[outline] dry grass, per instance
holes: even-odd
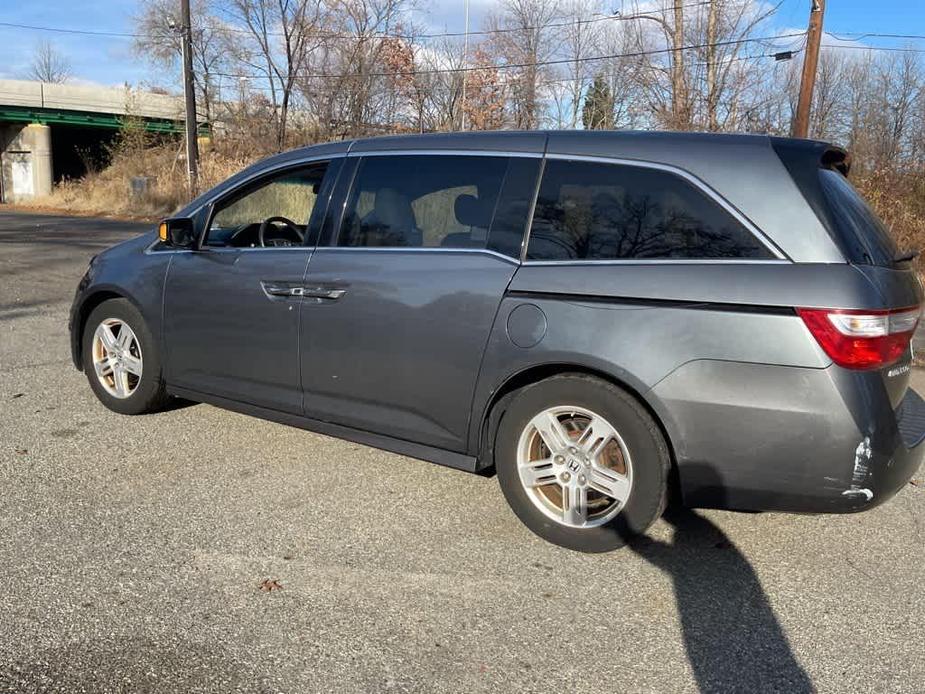
[[[149,219],[155,219],[166,216],[188,202],[190,198],[184,161],[181,155],[182,144],[170,143],[142,149],[114,151],[109,166],[99,172],[89,174],[81,179],[65,181],[57,185],[51,195],[35,199],[29,206],[63,209],[83,214],[94,214]],[[258,156],[242,156],[215,148],[202,152],[200,167],[200,185],[203,190],[208,189],[256,160]],[[145,194],[132,196],[130,182],[136,176],[151,176],[154,183]]]

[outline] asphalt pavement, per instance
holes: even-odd
[[[528,533],[508,509],[495,481],[202,405],[180,407],[155,415],[123,418],[101,407],[69,360],[66,321],[72,294],[91,254],[148,226],[1,211],[0,216],[0,692],[805,692],[925,692],[925,470],[893,500],[867,513],[842,517],[700,511],[672,513],[634,547],[606,555],[582,555],[547,544]],[[925,376],[914,373],[920,392],[925,392]]]

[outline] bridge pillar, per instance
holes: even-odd
[[[4,203],[51,194],[53,181],[51,138],[50,126],[41,124],[31,124],[24,126],[12,124],[0,129],[0,191]]]
[[[32,159],[32,168],[34,195],[39,196],[49,195],[52,191],[53,179],[51,135],[50,126],[41,124],[28,124],[25,129],[25,141],[31,145]]]

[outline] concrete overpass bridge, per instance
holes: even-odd
[[[83,175],[86,171],[87,157],[102,157],[106,144],[112,141],[127,116],[140,118],[148,131],[160,133],[182,133],[184,124],[182,99],[160,94],[117,88],[0,79],[0,201],[12,202],[50,193],[54,182]]]

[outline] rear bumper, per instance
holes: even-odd
[[[652,391],[674,445],[684,503],[692,507],[818,513],[847,513],[870,509],[894,496],[917,471],[925,454],[925,401],[910,388],[897,408],[892,407],[880,373],[854,372],[835,367],[810,369],[724,362],[702,361],[686,365],[657,385]]]

